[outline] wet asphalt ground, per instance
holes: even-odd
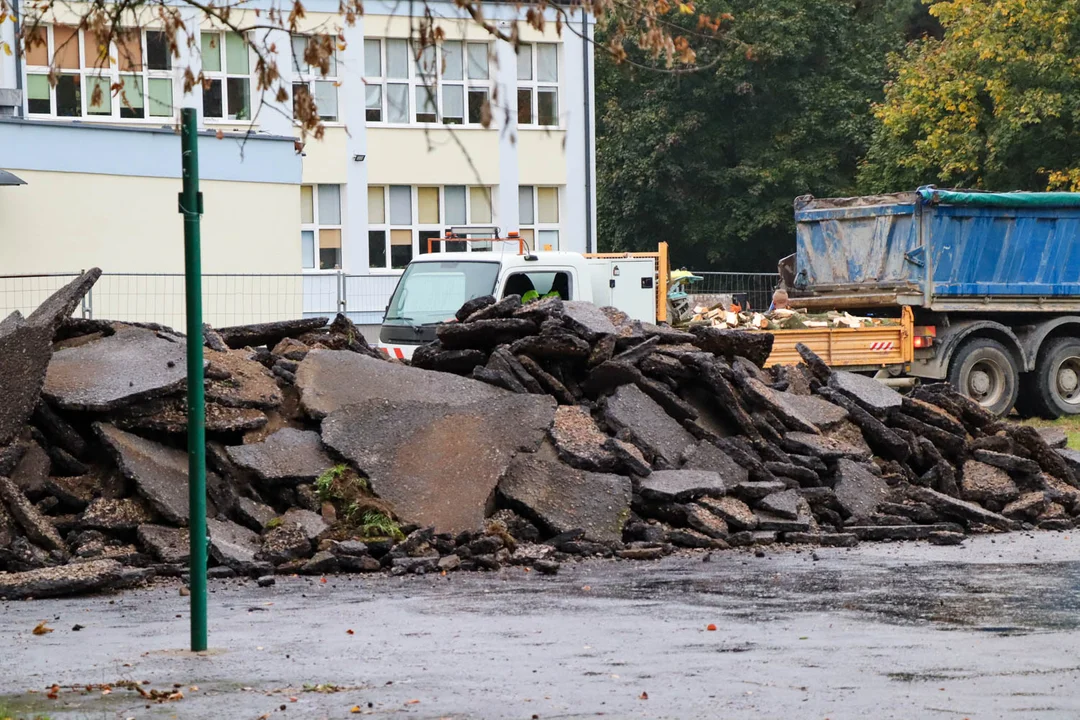
[[[743,550],[674,556],[658,562],[590,561],[568,566],[554,579],[512,568],[497,573],[412,577],[281,578],[272,589],[239,580],[211,581],[211,652],[199,657],[188,652],[187,601],[176,582],[99,597],[0,603],[0,716],[88,720],[123,718],[545,718],[957,718],[1080,718],[1080,533],[1037,533],[977,537],[956,548],[916,544],[867,544],[855,549],[767,548],[763,558]],[[157,691],[179,688],[184,698],[149,704],[128,687],[74,691],[70,687],[126,680]],[[43,619],[55,632],[35,637],[31,629]],[[61,686],[55,700],[45,696],[53,683]]]

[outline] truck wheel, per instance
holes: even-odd
[[[1034,405],[1037,413],[1049,419],[1070,415],[1080,414],[1080,339],[1061,337],[1049,341],[1040,352],[1033,375]]]
[[[1002,417],[1012,409],[1018,393],[1019,373],[1012,356],[1000,342],[989,338],[976,338],[961,346],[950,364],[948,379],[961,393],[978,403],[986,410]]]

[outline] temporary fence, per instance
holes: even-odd
[[[359,275],[340,272],[289,274],[204,274],[202,280],[204,321],[218,327],[345,313],[357,324],[378,325],[398,280],[398,275]],[[104,273],[74,314],[79,317],[153,323],[179,328],[185,327],[184,277],[183,273]],[[51,294],[77,276],[79,271],[0,276],[0,319],[17,310],[26,316]],[[724,293],[746,293],[753,308],[767,308],[780,276],[772,273],[696,272],[703,280],[690,288],[693,295],[712,295]]]
[[[779,285],[780,277],[777,273],[711,272],[700,272],[694,271],[694,275],[701,276],[703,280],[692,285],[688,291],[694,295],[746,294],[752,309],[765,309],[769,307],[774,289]]]
[[[216,327],[292,319],[344,312],[358,324],[378,324],[398,279],[396,275],[350,275],[340,272],[310,274],[203,274],[202,281],[204,321]],[[176,328],[185,326],[184,277],[183,273],[104,273],[75,312],[76,317],[156,323]],[[25,315],[32,311],[47,297],[79,274],[75,272],[17,275],[0,275],[0,318],[16,310]]]

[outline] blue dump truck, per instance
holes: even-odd
[[[864,316],[895,317],[895,336],[883,344],[880,327],[867,327],[863,343],[859,329],[825,330],[815,344],[828,362],[830,345],[843,349],[831,362],[853,370],[873,373],[892,386],[946,380],[991,411],[1003,416],[1015,406],[1021,414],[1055,417],[1080,413],[1080,193],[999,193],[941,190],[928,185],[915,192],[856,198],[819,199],[807,195],[796,200],[797,253],[781,262],[780,273],[792,296],[792,306],[812,313],[836,310]],[[774,355],[785,356],[802,330],[778,338]]]

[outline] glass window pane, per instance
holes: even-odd
[[[553,90],[538,90],[537,95],[538,108],[537,109],[537,116],[538,124],[544,126],[558,126],[557,92]]]
[[[403,269],[411,260],[413,256],[412,239],[412,234],[411,230],[391,230],[391,267],[394,269]]]
[[[120,81],[123,87],[120,92],[120,117],[125,118],[145,118],[143,79],[142,75],[120,75]]]
[[[64,69],[71,69],[78,70],[80,66],[79,58],[80,53],[78,32],[76,28],[65,26],[57,25],[53,27],[54,49],[54,57],[57,67]]]
[[[485,43],[468,43],[468,77],[471,79],[489,79],[489,72],[488,45]]]
[[[409,76],[409,64],[410,60],[407,41],[400,39],[390,39],[386,41],[387,47],[387,77],[393,79],[407,79]]]
[[[517,92],[518,102],[518,115],[517,122],[520,124],[532,124],[533,120],[532,107],[532,92],[531,88],[519,88]]]
[[[149,115],[156,117],[170,117],[173,115],[172,92],[172,80],[167,78],[150,78],[148,82],[149,108]]]
[[[227,85],[229,116],[238,120],[245,120],[250,119],[249,79],[245,78],[233,78],[231,77],[227,79]]]
[[[526,44],[522,44],[518,46],[517,55],[517,79],[527,81],[533,79],[532,66],[532,45]]]
[[[380,186],[368,186],[368,224],[385,224],[385,195],[384,188]]]
[[[525,244],[526,248],[531,250],[535,250],[534,230],[530,229],[526,229],[522,228],[520,231],[520,235]]]
[[[490,108],[488,105],[488,92],[485,90],[474,90],[470,89],[468,96],[468,123],[481,124],[486,120],[490,121]]]
[[[410,122],[409,102],[408,92],[409,88],[407,84],[387,84],[388,121],[394,123],[406,123]]]
[[[46,28],[42,26],[37,31],[33,33],[33,46],[29,48],[26,54],[26,61],[28,65],[35,66],[48,66],[50,63],[48,53]]]
[[[534,224],[533,194],[534,186],[519,186],[519,225],[530,225]]]
[[[81,92],[79,76],[75,75],[61,75],[57,77],[56,92],[57,115],[68,117],[77,117],[82,115],[81,102]]]
[[[382,85],[367,85],[365,89],[366,101],[366,120],[377,122],[382,120]]]
[[[220,35],[216,33],[204,33],[201,34],[201,51],[202,67],[204,71],[215,72],[221,72],[220,39]]]
[[[333,81],[314,81],[314,98],[320,118],[324,120],[338,120],[338,103],[337,88]]]
[[[464,88],[459,85],[443,85],[443,122],[449,124],[461,124],[464,120]]]
[[[376,268],[386,268],[386,232],[382,230],[373,230],[369,232],[369,267]]]
[[[539,223],[559,223],[558,189],[550,187],[546,188],[537,188],[537,212]]]
[[[109,49],[107,45],[102,45],[97,38],[97,34],[87,29],[84,33],[84,63],[86,68],[102,69],[110,67],[109,53]]]
[[[319,251],[320,269],[337,269],[341,267],[341,230],[337,229],[321,229],[319,232]]]
[[[416,122],[437,122],[437,113],[435,99],[435,88],[422,85],[416,85]]]
[[[544,82],[558,82],[557,48],[557,45],[552,43],[537,44],[537,80]]]
[[[411,190],[411,186],[391,186],[389,207],[390,211],[390,223],[393,225],[412,225]]]
[[[364,72],[364,77],[369,78],[377,78],[382,76],[381,42],[378,40],[370,40],[366,39],[364,42],[365,63]]]
[[[142,42],[140,34],[136,31],[117,33],[114,41],[117,47],[119,70],[124,71],[138,71],[142,69]]]
[[[226,35],[226,70],[229,74],[246,75],[250,73],[248,47],[245,38],[238,33],[228,32]]]
[[[164,32],[158,31],[146,31],[146,38],[147,65],[150,70],[167,70],[171,69],[171,53],[168,46],[167,36]]]
[[[340,186],[333,184],[322,184],[318,186],[318,217],[319,225],[341,225],[341,215]]]
[[[471,224],[490,224],[492,221],[492,216],[490,188],[484,187],[470,187],[470,196]]]
[[[306,73],[310,70],[304,58],[308,43],[308,39],[304,36],[294,35],[291,38],[291,45],[293,60],[293,68],[295,72]]]
[[[414,46],[413,53],[418,73],[426,76],[435,74],[437,70],[436,59],[436,49],[434,45],[427,45],[420,47]]]
[[[223,118],[222,86],[221,80],[213,80],[209,83],[209,87],[204,86],[203,93],[203,108],[204,116],[210,118]]]
[[[86,75],[84,79],[84,90],[86,94],[88,115],[112,115],[112,102],[109,78],[105,77]],[[95,92],[99,93],[95,99]],[[46,100],[48,96],[46,91]]]
[[[312,186],[301,186],[301,223],[306,224],[310,224],[314,223],[313,202],[313,190]]]
[[[311,230],[305,230],[301,232],[302,260],[302,268],[315,268],[315,233]]]
[[[442,46],[442,55],[443,59],[442,76],[444,80],[459,80],[463,79],[463,47],[461,41],[445,41]]]
[[[538,232],[538,245],[540,250],[544,250],[559,251],[559,232],[556,230],[542,230]]]
[[[447,186],[444,190],[445,203],[446,207],[446,223],[449,225],[464,225],[467,223],[466,206],[466,190],[465,186]]]
[[[440,221],[439,202],[439,189],[436,187],[421,187],[417,189],[418,203],[418,222],[422,224],[438,224]]]

